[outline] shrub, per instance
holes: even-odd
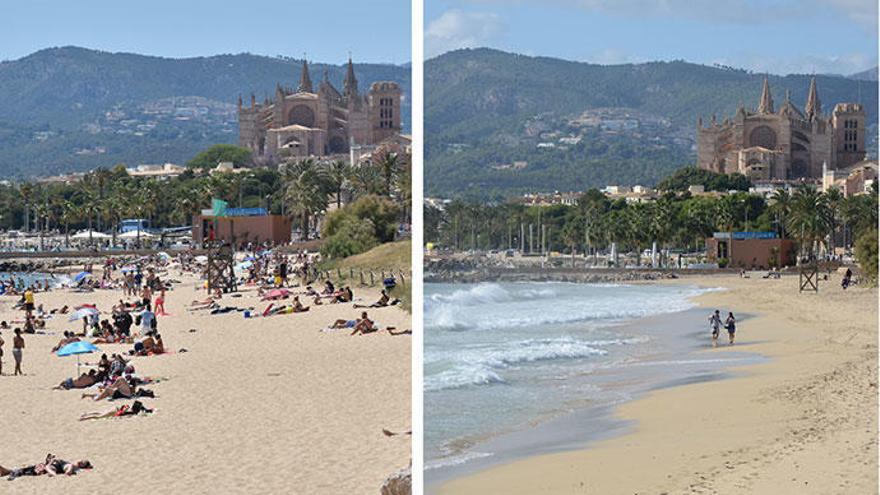
[[[878,231],[875,229],[864,234],[857,239],[855,246],[855,255],[862,272],[864,278],[872,285],[877,285],[878,267]]]
[[[364,252],[376,246],[378,242],[373,234],[373,227],[368,223],[350,216],[346,216],[337,222],[334,233],[327,238],[321,249],[322,254],[329,258],[343,258]]]

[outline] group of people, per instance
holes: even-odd
[[[719,310],[715,310],[709,317],[709,323],[712,334],[712,346],[716,348],[722,325],[726,330],[729,337],[729,345],[733,345],[735,341],[736,325],[736,319],[733,313],[729,312],[727,317],[722,324],[722,318]]]

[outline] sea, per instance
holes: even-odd
[[[712,289],[684,285],[540,283],[495,283],[459,284],[425,283],[424,403],[426,480],[430,482],[525,455],[575,448],[627,427],[610,420],[613,407],[643,392],[668,386],[723,378],[727,367],[761,361],[762,357],[745,352],[704,353],[710,342],[707,310],[697,308],[693,298]],[[738,315],[740,323],[748,315]]]
[[[65,275],[57,275],[49,273],[31,272],[0,272],[0,281],[7,282],[14,279],[16,288],[23,289],[38,282],[41,287],[47,280],[52,288],[56,288],[66,284],[70,283],[70,278]]]

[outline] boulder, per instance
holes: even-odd
[[[396,472],[391,475],[383,482],[380,493],[382,495],[411,495],[412,491],[411,489],[412,479],[411,468],[407,468]]]

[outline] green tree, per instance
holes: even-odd
[[[855,255],[864,277],[871,285],[877,285],[878,275],[878,231],[875,229],[864,234],[857,239],[855,247]]]
[[[251,164],[252,160],[252,152],[246,148],[229,144],[217,144],[199,153],[186,164],[190,168],[195,168],[208,169],[216,167],[219,162],[232,162],[235,167],[245,166]]]

